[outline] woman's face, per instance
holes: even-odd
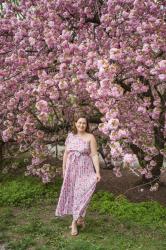
[[[79,118],[75,124],[76,128],[77,128],[77,132],[85,132],[87,126],[87,122],[85,118]]]

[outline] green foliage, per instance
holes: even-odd
[[[105,250],[107,249],[100,246],[98,246],[95,244],[91,244],[93,243],[84,240],[78,239],[80,240],[76,240],[72,242],[69,242],[67,245],[67,250]]]
[[[86,226],[84,230],[79,230],[80,234],[76,238],[71,237],[69,227],[71,221],[71,217],[58,218],[54,216],[55,205],[57,196],[59,193],[62,182],[62,179],[56,179],[55,184],[51,184],[43,185],[41,181],[34,177],[17,177],[13,180],[12,176],[9,178],[3,178],[0,189],[0,202],[4,204],[10,205],[10,208],[6,207],[0,207],[0,241],[9,249],[17,249],[22,250],[26,249],[47,250],[127,250],[125,249],[134,250],[138,249],[143,250],[165,249],[166,239],[165,235],[166,227],[165,221],[166,217],[166,209],[156,202],[149,202],[133,203],[129,202],[125,196],[121,195],[116,197],[111,193],[103,191],[96,192],[91,200],[86,219]],[[17,205],[22,207],[13,207]]]
[[[2,209],[1,207],[0,216],[0,242],[6,239],[7,237],[5,233],[10,225],[14,224],[13,220],[14,218],[11,208],[4,208]]]
[[[28,248],[35,245],[35,243],[33,239],[33,237],[30,237],[28,236],[18,241],[10,242],[8,244],[8,249],[16,250],[20,249],[18,250],[25,250],[30,249]]]
[[[94,194],[89,207],[90,210],[99,212],[101,214],[109,214],[114,216],[119,219],[127,222],[132,221],[132,223],[137,223],[151,227],[162,227],[165,219],[166,222],[166,209],[158,203],[154,201],[135,203],[128,201],[126,197],[122,195],[116,197],[111,193],[103,191],[99,191]],[[11,177],[10,179],[4,180],[0,183],[0,205],[3,206],[7,205],[16,206],[33,206],[38,203],[47,204],[54,204],[58,196],[62,182],[62,179],[57,179],[55,183],[44,184],[36,178],[30,176],[26,177],[25,176],[15,177],[14,181]]]
[[[25,176],[17,177],[13,180],[14,179],[5,180],[0,183],[0,205],[2,206],[6,205],[19,206],[30,206],[34,205],[39,202],[43,202],[42,203],[46,201],[50,204],[55,203],[55,199],[60,188],[61,184],[61,180],[56,180],[56,185],[52,183],[45,184],[41,183],[41,181],[36,178],[30,176],[26,177]]]
[[[162,227],[164,222],[165,220],[166,222],[166,208],[161,205],[157,202],[153,201],[151,201],[136,203],[128,201],[126,197],[122,195],[116,197],[116,198],[111,194],[108,192],[101,191],[93,195],[93,197],[90,206],[90,210],[93,211],[97,211],[101,214],[109,214],[115,216],[120,219],[124,221],[131,221],[134,223],[143,224],[141,225],[152,227]]]
[[[6,157],[3,161],[1,165],[2,171],[0,177],[0,181],[2,181],[7,175],[7,179],[9,179],[10,176],[15,178],[16,174],[17,176],[25,173],[26,167],[30,162],[31,160],[31,156],[30,158],[29,152],[21,153],[20,153],[16,156],[12,155],[15,153],[12,151],[18,151],[18,149],[16,147],[11,150],[12,152],[10,156]]]
[[[112,203],[115,199],[114,195],[111,193],[103,191],[100,191],[95,194],[94,194],[91,204],[91,209],[93,210],[100,211],[100,213],[107,213],[111,210],[110,209]],[[100,202],[100,207],[99,205]]]

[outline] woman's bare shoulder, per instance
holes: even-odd
[[[94,140],[95,138],[95,137],[92,133],[88,133],[88,135],[87,135],[89,139],[90,140]]]

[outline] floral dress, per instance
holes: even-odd
[[[87,206],[91,198],[93,193],[95,190],[97,181],[95,171],[90,153],[90,142],[82,139],[77,134],[69,133],[65,142],[67,149],[67,153],[68,153],[67,157],[65,173],[62,185],[58,202],[55,213],[55,216],[61,216],[69,214],[73,215],[73,219],[76,220],[81,216],[84,217],[86,213]]]

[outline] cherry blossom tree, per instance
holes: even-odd
[[[58,14],[54,15],[51,5],[48,5],[41,1],[38,6],[29,1],[20,1],[20,5],[15,5],[10,1],[6,1],[2,5],[3,9],[1,22],[1,64],[1,76],[2,82],[0,86],[1,98],[1,111],[0,116],[2,136],[1,140],[2,144],[7,143],[15,142],[19,143],[19,148],[21,152],[29,150],[32,156],[32,164],[27,167],[27,174],[33,174],[42,177],[43,182],[49,182],[53,176],[55,172],[53,167],[47,163],[50,155],[47,145],[49,144],[56,145],[65,139],[66,133],[70,128],[74,112],[80,108],[85,112],[90,112],[91,108],[91,103],[88,98],[88,94],[82,82],[82,78],[76,78],[72,70],[75,66],[71,64],[71,73],[65,74],[64,69],[70,64],[70,52],[65,43],[65,39],[69,39],[70,33],[65,27],[63,19]],[[48,6],[48,12],[45,10]],[[35,4],[39,4],[36,0]],[[72,49],[74,52],[74,45]]]
[[[117,176],[121,176],[120,166],[123,161],[126,165],[132,167],[137,158],[142,168],[141,174],[147,179],[152,179],[159,176],[165,154],[166,127],[165,123],[166,115],[166,81],[165,35],[166,31],[165,16],[165,5],[164,1],[146,0],[105,0],[75,1],[69,0],[59,1],[52,0],[48,1],[44,0],[20,0],[19,4],[14,4],[10,1],[1,1],[3,6],[2,17],[0,21],[1,27],[1,69],[0,73],[2,81],[0,88],[2,96],[1,123],[2,137],[3,141],[15,140],[20,143],[20,149],[31,148],[33,157],[32,164],[28,167],[28,171],[41,176],[46,183],[51,177],[45,174],[48,165],[41,171],[42,167],[38,168],[34,166],[43,166],[45,158],[48,154],[46,142],[57,140],[64,134],[64,129],[69,128],[73,113],[80,106],[84,107],[85,112],[92,113],[98,109],[103,116],[99,129],[108,139],[107,146],[110,150],[110,155],[115,166],[114,171]]]
[[[103,121],[99,128],[109,137],[111,154],[116,166],[114,170],[117,176],[120,176],[120,169],[118,165],[123,161],[131,166],[136,160],[136,155],[143,169],[141,172],[146,179],[151,179],[159,176],[165,153],[165,144],[166,128],[165,124],[166,114],[166,88],[165,79],[166,81],[165,38],[166,27],[165,20],[165,4],[151,0],[147,1],[129,0],[124,1],[120,0],[112,1],[79,1],[75,3],[71,1],[57,2],[57,7],[63,17],[68,19],[70,23],[73,21],[73,28],[75,36],[75,44],[82,49],[82,58],[80,58],[80,64],[82,71],[88,75],[86,83],[88,91],[96,106],[104,116]]]
[[[104,12],[100,18],[101,23],[99,27],[102,37],[102,44],[100,52],[102,56],[98,56],[97,65],[92,66],[96,73],[94,73],[99,83],[93,81],[89,82],[88,87],[92,97],[96,101],[96,105],[104,115],[103,122],[99,127],[105,134],[109,135],[111,154],[115,162],[117,162],[115,169],[117,175],[121,176],[119,165],[121,160],[130,165],[136,161],[136,155],[143,168],[141,172],[146,179],[152,179],[159,176],[165,154],[166,130],[166,72],[166,61],[165,55],[166,49],[165,44],[166,40],[164,34],[166,33],[165,12],[165,6],[153,1],[134,1],[108,1]],[[94,97],[94,88],[97,93]]]

